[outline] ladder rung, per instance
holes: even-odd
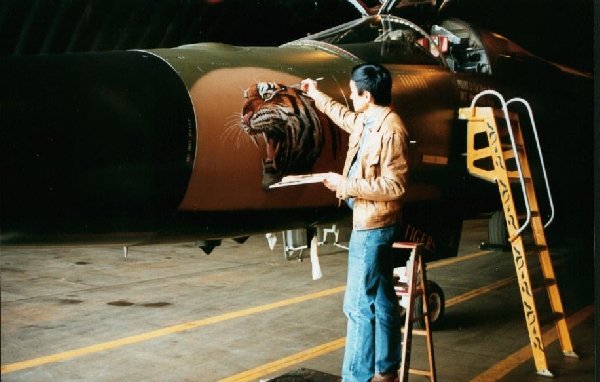
[[[550,317],[552,321],[556,322],[565,318],[565,314],[561,312],[553,312]]]
[[[543,245],[528,245],[525,249],[525,254],[529,256],[530,255],[538,254],[543,251],[548,249],[548,247]]]
[[[500,145],[505,153],[506,151],[510,150],[512,153],[512,145],[508,143],[504,143]],[[522,144],[515,144],[515,147],[519,153],[525,152],[524,151],[524,145]]]
[[[521,180],[520,181],[520,177],[516,176],[510,176],[509,179],[510,183],[513,184],[519,184]],[[531,183],[531,178],[526,177],[523,179],[525,183]]]
[[[414,374],[426,376],[431,376],[432,374],[432,372],[430,371],[418,369],[409,368],[409,372],[410,374]]]
[[[541,325],[545,325],[550,323],[554,324],[558,324],[557,323],[565,318],[565,314],[561,312],[550,312],[539,317]]]
[[[408,295],[408,289],[402,286],[395,285],[395,292],[397,296],[402,295]],[[422,288],[418,287],[413,291],[413,296],[415,296],[415,297],[423,295]]]
[[[427,336],[428,334],[426,330],[420,329],[413,329],[413,333],[412,334],[414,335]]]
[[[536,217],[540,217],[540,215],[539,211],[530,211],[531,215],[532,218]],[[521,221],[527,220],[525,219],[527,218],[526,214],[520,214],[516,217]]]
[[[557,283],[555,279],[545,278],[542,285],[538,286],[532,288],[532,292],[535,293],[537,293],[542,290],[546,290],[548,287],[552,286],[557,285]]]

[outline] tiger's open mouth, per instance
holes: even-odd
[[[281,141],[273,137],[270,137],[265,133],[262,134],[266,147],[266,158],[262,160],[265,163],[272,163],[276,167],[275,159],[279,153],[281,146]],[[256,141],[256,136],[254,136],[253,139],[258,148],[258,144]]]
[[[276,183],[282,179],[284,171],[281,165],[284,161],[282,148],[283,148],[286,137],[281,128],[273,128],[272,126],[265,128],[252,127],[252,123],[248,124],[244,121],[243,125],[244,129],[258,149],[264,152],[263,163],[263,175],[262,188],[268,189],[270,185]]]

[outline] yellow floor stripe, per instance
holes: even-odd
[[[447,307],[458,304],[494,290],[507,285],[516,281],[516,275],[508,278],[503,279],[491,284],[475,289],[450,299],[446,300],[445,305]]]
[[[224,379],[218,382],[244,382],[255,381],[259,378],[267,375],[295,365],[306,360],[334,351],[344,346],[345,342],[345,337],[328,343],[282,359],[247,371]],[[515,281],[516,277],[513,276],[494,283],[468,292],[464,294],[451,299],[447,300],[445,306],[448,307],[468,300],[500,288],[509,284]],[[478,257],[490,252],[482,253],[473,254],[470,258]],[[314,356],[304,358],[304,354],[314,354]],[[466,259],[467,255],[460,258]]]
[[[496,381],[503,377],[520,365],[532,358],[532,350],[530,345],[527,345],[495,365],[483,373],[471,380],[471,382],[477,382]],[[594,314],[594,309],[593,305],[589,305],[567,318],[567,322],[569,330],[578,325],[590,316]],[[546,347],[557,340],[558,336],[554,324],[549,324],[544,327],[543,342]]]
[[[1,366],[0,374],[8,373],[49,363],[56,362],[80,356],[149,340],[159,337],[180,332],[245,316],[291,305],[339,293],[345,291],[345,285],[311,294],[302,296],[265,305],[228,313],[221,315],[173,326],[120,339],[90,346],[14,363]],[[441,261],[428,265],[429,269],[440,267],[459,262],[468,260],[492,253],[491,251],[483,251]],[[332,342],[337,344],[344,338]],[[309,349],[308,353],[315,349]]]
[[[144,341],[171,334],[203,326],[217,323],[248,315],[267,311],[343,292],[346,286],[342,286],[290,299],[279,301],[274,303],[233,312],[204,319],[173,326],[117,340],[64,352],[6,365],[1,367],[1,374],[3,374],[71,358]]]
[[[281,359],[244,372],[221,380],[218,382],[239,382],[256,381],[261,377],[278,371],[285,368],[317,357],[345,347],[345,337],[341,338],[287,357]]]
[[[492,251],[482,251],[470,254],[438,261],[432,264],[427,264],[427,269],[432,269],[445,266],[459,262],[476,258],[493,253]]]

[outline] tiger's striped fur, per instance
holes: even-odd
[[[283,176],[291,174],[301,174],[310,172],[323,147],[325,138],[321,119],[314,105],[314,101],[297,89],[270,82],[261,82],[253,85],[245,91],[245,102],[242,109],[242,118],[241,125],[257,146],[263,141],[266,146],[266,155],[263,161],[263,174],[262,187],[266,189],[271,185],[281,180]]]

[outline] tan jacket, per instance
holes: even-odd
[[[379,118],[365,140],[360,163],[357,178],[348,178],[347,175],[353,160],[358,150],[364,126],[365,115],[361,113],[355,113],[345,106],[333,100],[323,93],[319,92],[314,97],[317,108],[327,115],[334,123],[350,134],[348,151],[343,171],[344,178],[337,190],[337,198],[344,199],[354,196],[355,200],[353,219],[353,228],[361,230],[385,227],[396,223],[402,206],[402,198],[405,192],[408,172],[407,155],[408,133],[401,119],[391,108],[387,107],[380,113]]]

